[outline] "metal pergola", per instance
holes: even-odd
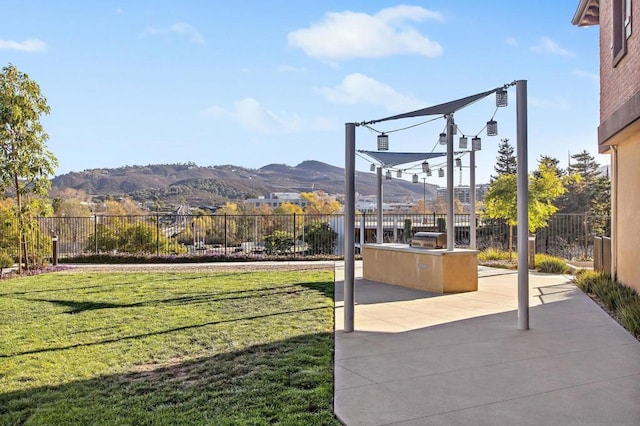
[[[454,155],[453,142],[454,126],[453,115],[457,111],[500,90],[504,90],[512,85],[516,85],[517,145],[517,219],[519,224],[525,224],[517,228],[518,272],[518,329],[529,330],[528,273],[527,253],[528,231],[528,177],[527,154],[527,80],[519,80],[512,83],[487,91],[441,104],[406,113],[369,121],[345,123],[345,217],[344,314],[344,331],[349,332],[354,331],[354,323],[355,293],[354,288],[355,270],[355,185],[356,127],[369,125],[386,121],[415,117],[434,115],[441,115],[447,118],[446,134],[447,188],[447,223],[454,224],[454,182],[453,167]],[[447,230],[447,250],[454,250],[454,238],[453,227],[449,226]],[[381,183],[382,169],[378,167],[379,192]],[[376,155],[397,155],[402,153],[377,153]],[[471,167],[475,167],[473,156]],[[381,192],[377,197],[381,200]],[[377,213],[381,215],[381,207]]]

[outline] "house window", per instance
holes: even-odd
[[[614,68],[618,63],[626,54],[627,50],[627,38],[629,38],[631,34],[631,0],[612,0],[613,8],[612,12],[613,18],[613,34],[612,46],[613,62]]]

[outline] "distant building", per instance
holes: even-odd
[[[273,209],[278,207],[283,204],[286,203],[297,205],[303,208],[307,207],[307,201],[302,198],[300,193],[287,193],[273,192],[275,193],[270,193],[268,197],[261,197],[244,200],[246,204],[251,205],[257,208],[266,205]]]
[[[462,204],[466,205],[470,205],[470,195],[471,191],[470,186],[455,186],[454,189],[454,195]],[[481,184],[476,186],[476,201],[482,201],[489,188],[489,184]],[[437,197],[442,199],[446,199],[447,195],[447,188],[439,187],[436,189]]]

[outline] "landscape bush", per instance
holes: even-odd
[[[304,239],[308,246],[308,252],[311,254],[333,254],[335,249],[338,236],[337,232],[332,229],[328,223],[319,220],[311,222],[304,227]]]
[[[265,237],[265,250],[267,254],[281,254],[290,252],[294,245],[294,237],[292,233],[287,231],[276,230],[272,233],[266,236]]]
[[[569,272],[569,268],[566,263],[565,260],[558,257],[552,256],[545,254],[535,254],[535,260],[536,268],[539,272],[548,273],[563,274]]]
[[[596,299],[630,332],[636,337],[640,336],[640,296],[637,291],[625,285],[614,280],[608,275],[600,272],[592,271],[587,271],[575,276],[574,283],[586,293],[593,296]]]
[[[478,260],[482,262],[486,261],[507,260],[509,259],[509,255],[508,251],[505,251],[499,248],[493,247],[488,247],[488,248],[478,253]]]

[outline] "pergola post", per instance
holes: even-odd
[[[344,332],[354,332],[354,309],[355,301],[354,297],[355,293],[354,289],[355,275],[355,155],[355,123],[345,123],[345,189],[344,212],[344,282]]]
[[[446,159],[447,167],[447,243],[447,251],[453,251],[455,242],[454,202],[454,166],[453,131],[454,127],[453,118],[453,113],[447,114],[447,130],[446,134],[447,144],[447,155]]]
[[[470,222],[470,249],[475,250],[477,245],[476,238],[476,214],[475,207],[476,203],[475,160],[475,151],[471,149],[470,154],[470,214],[469,218]]]
[[[518,225],[517,230],[518,272],[518,330],[529,330],[529,290],[528,267],[528,198],[527,131],[527,80],[519,80],[516,82],[517,112],[517,221]]]
[[[376,171],[377,173],[377,200],[376,219],[377,217],[376,226],[377,231],[376,234],[376,244],[383,244],[383,235],[384,231],[383,222],[383,194],[382,167],[377,167]]]

